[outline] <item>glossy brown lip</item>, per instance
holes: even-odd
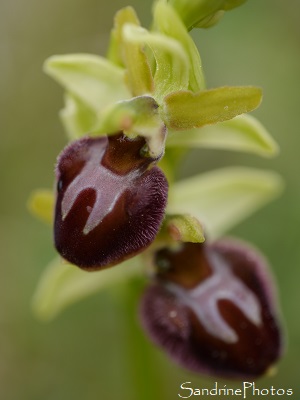
[[[116,264],[138,253],[147,247],[154,239],[160,227],[163,218],[167,200],[168,185],[165,177],[161,170],[153,164],[157,161],[150,158],[146,158],[141,155],[141,150],[145,144],[144,139],[129,140],[121,133],[109,137],[93,138],[86,137],[70,144],[66,147],[58,158],[56,170],[58,186],[56,205],[54,229],[55,245],[60,254],[70,262],[85,269],[91,270],[103,268]]]

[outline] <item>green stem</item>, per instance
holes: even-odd
[[[133,400],[150,400],[162,398],[161,387],[163,376],[162,378],[160,369],[152,347],[145,337],[140,326],[138,318],[138,308],[140,296],[142,292],[143,287],[140,282],[135,282],[126,292],[123,298],[124,309],[124,315],[126,315],[127,321],[125,321],[127,328],[124,329],[125,343],[126,348],[125,353],[129,362],[128,365],[132,382],[130,386],[133,389],[130,398]]]

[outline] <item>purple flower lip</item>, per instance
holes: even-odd
[[[282,352],[282,336],[277,317],[276,306],[272,278],[264,261],[258,253],[244,244],[231,240],[220,240],[211,244],[202,244],[184,243],[179,250],[163,249],[157,252],[155,261],[158,267],[155,281],[145,292],[141,305],[141,316],[144,327],[154,342],[164,348],[173,359],[183,366],[196,372],[230,378],[256,378],[267,372],[279,358]],[[163,265],[163,270],[158,266]]]
[[[86,137],[72,143],[66,147],[58,158],[56,170],[57,186],[57,194],[54,229],[55,246],[61,255],[70,262],[85,269],[92,270],[111,266],[137,254],[151,244],[157,234],[163,218],[167,200],[168,185],[165,176],[159,168],[153,165],[157,160],[143,157],[142,152],[145,145],[145,140],[141,138],[130,140],[121,133],[112,136],[97,138]]]

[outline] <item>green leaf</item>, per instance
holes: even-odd
[[[205,230],[209,236],[215,237],[220,235],[251,215],[254,212],[279,195],[282,190],[283,184],[280,176],[273,172],[243,167],[228,167],[198,175],[176,183],[170,189],[167,213],[174,214],[188,213],[196,217],[203,225]]]
[[[102,271],[94,272],[86,272],[73,265],[67,263],[60,258],[55,258],[48,266],[41,277],[32,301],[32,308],[35,315],[42,320],[48,320],[52,319],[64,309],[68,306],[94,293],[123,282],[123,283],[140,274],[141,264],[141,258],[137,256],[118,265]]]
[[[66,90],[74,95],[87,104],[88,107],[97,112],[109,104],[121,100],[129,98],[130,94],[125,84],[125,71],[104,58],[99,56],[87,54],[72,54],[68,55],[53,56],[46,60],[44,67],[45,72],[61,84]]]
[[[275,156],[278,152],[278,146],[271,136],[261,123],[255,117],[245,114],[236,117],[228,121],[221,122],[214,125],[208,125],[201,128],[197,128],[181,132],[168,130],[167,147],[190,147],[194,148],[201,147],[242,151],[253,153],[266,157]]]
[[[194,93],[204,89],[205,85],[202,68],[202,64],[198,50],[194,42],[188,33],[185,26],[173,8],[167,3],[157,2],[154,9],[154,20],[155,26],[161,33],[173,38],[180,42],[185,50],[188,57],[190,66],[189,71],[189,87]]]
[[[70,140],[75,140],[81,137],[91,131],[94,127],[96,123],[97,119],[96,113],[89,107],[83,102],[75,96],[74,96],[66,92],[65,97],[65,106],[60,112],[60,117],[68,136]]]
[[[36,217],[42,221],[48,224],[52,224],[53,222],[54,210],[55,200],[53,191],[48,189],[38,189],[31,193],[27,203],[27,206],[30,212]]]
[[[164,100],[163,109],[161,114],[166,126],[178,130],[185,130],[200,127],[207,124],[212,124],[231,119],[238,115],[254,110],[260,104],[262,96],[262,91],[258,88],[249,86],[243,87],[223,87],[201,91],[195,94],[189,91],[183,91],[169,94]]]
[[[145,29],[131,24],[126,24],[123,29],[124,40],[133,43],[139,44],[144,46],[148,45],[153,55],[156,63],[154,79],[154,92],[153,96],[159,104],[160,104],[164,96],[172,92],[188,88],[189,76],[189,61],[186,53],[180,42],[174,39],[158,33],[151,33]]]

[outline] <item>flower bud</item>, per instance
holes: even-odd
[[[157,167],[152,165],[158,160],[143,156],[143,151],[145,147],[145,141],[142,137],[131,141],[120,132],[114,136],[95,138],[85,137],[68,145],[59,156],[56,169],[57,185],[57,194],[54,229],[55,245],[59,253],[68,261],[84,269],[91,270],[99,269],[117,264],[145,249],[154,239],[159,229],[163,218],[167,200],[168,184],[162,171]]]
[[[263,258],[255,251],[244,244],[230,240],[221,240],[211,244],[185,243],[176,249],[162,249],[156,253],[155,262],[157,266],[156,282],[146,290],[141,305],[141,316],[144,327],[155,342],[166,350],[173,359],[183,366],[196,372],[232,378],[255,378],[267,372],[280,356],[282,345],[280,328],[276,316],[276,302],[272,278]]]

